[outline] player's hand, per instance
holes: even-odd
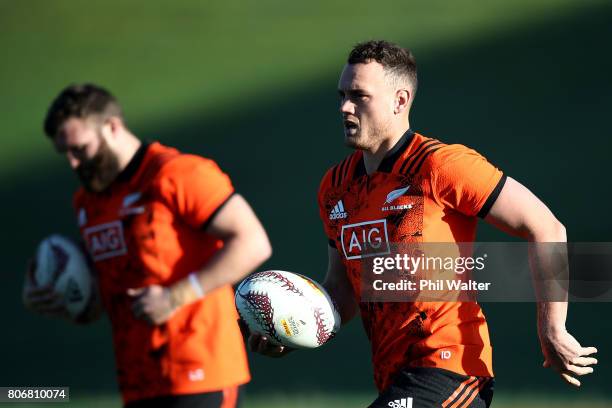
[[[159,325],[165,322],[172,316],[176,309],[173,304],[169,289],[165,287],[157,285],[150,285],[152,286],[134,289],[128,289],[127,294],[134,299],[132,306],[132,312],[136,318],[144,320],[153,325]]]
[[[53,285],[49,284],[44,286],[37,286],[34,281],[34,277],[35,263],[33,259],[28,260],[22,294],[22,299],[24,306],[28,309],[40,314],[53,317],[65,318],[70,320],[70,316],[65,304],[63,296],[55,291]]]
[[[593,366],[597,364],[597,359],[591,356],[597,352],[596,347],[582,347],[576,339],[564,329],[556,331],[545,331],[540,333],[540,340],[542,349],[545,359],[543,366],[546,368],[550,367],[557,371],[568,384],[579,387],[581,384],[577,377],[592,373],[594,370]]]
[[[272,344],[267,337],[258,333],[251,333],[248,340],[249,347],[251,351],[256,352],[269,357],[277,358],[282,357],[286,355],[295,349],[285,346]]]

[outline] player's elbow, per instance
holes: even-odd
[[[530,235],[530,240],[537,242],[567,242],[566,227],[558,220],[555,217],[551,217],[550,219],[544,222],[539,223],[538,228],[533,228]]]
[[[248,242],[247,246],[249,249],[249,254],[251,261],[253,264],[253,269],[257,267],[269,259],[272,254],[272,246],[265,230],[260,223],[245,234],[245,238]]]
[[[567,240],[567,234],[565,226],[559,221],[555,219],[554,228],[553,226],[555,236],[556,236],[555,242],[566,242]]]
[[[261,264],[268,260],[272,255],[273,251],[272,246],[266,233],[262,230],[263,234],[259,237],[257,245],[256,252],[258,256],[258,262]]]

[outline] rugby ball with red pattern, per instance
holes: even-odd
[[[46,237],[39,245],[36,254],[34,271],[32,277],[33,282],[36,286],[40,287],[52,284],[56,292],[63,296],[66,307],[71,316],[75,317],[84,311],[92,295],[92,277],[89,265],[81,248],[69,239],[57,234]]]
[[[273,344],[289,346],[295,348],[315,348],[322,345],[332,338],[339,329],[341,322],[340,317],[331,299],[323,287],[310,278],[291,272],[273,270],[255,273],[249,276],[238,286],[235,296],[236,307],[241,317],[246,323],[251,331],[265,335]]]

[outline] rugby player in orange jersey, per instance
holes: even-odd
[[[211,159],[181,153],[158,143],[142,143],[125,125],[119,104],[109,92],[95,85],[88,84],[71,86],[63,90],[50,106],[45,122],[45,132],[51,139],[57,152],[65,156],[83,185],[74,195],[74,206],[82,237],[95,269],[100,296],[77,321],[88,322],[97,318],[103,306],[111,322],[119,383],[125,407],[218,407],[229,408],[237,406],[240,386],[251,380],[242,336],[238,324],[231,285],[247,275],[270,256],[271,248],[265,231],[247,202],[235,192],[230,180]],[[60,297],[49,287],[37,287],[29,276],[25,278],[24,302],[30,309],[44,314],[67,317],[67,313]]]
[[[367,254],[389,253],[389,243],[474,242],[478,216],[507,233],[535,242],[566,242],[565,229],[546,206],[526,188],[497,169],[476,152],[461,145],[448,145],[410,130],[409,115],[417,86],[416,64],[410,51],[385,41],[370,41],[356,46],[351,52],[339,80],[340,110],[343,117],[345,142],[357,151],[326,172],[318,196],[321,219],[330,242],[328,269],[324,285],[338,306],[344,324],[359,310],[372,348],[375,381],[380,395],[369,407],[484,407],[490,405],[493,393],[492,349],[484,316],[477,302],[361,302],[362,257]],[[579,386],[578,376],[593,372],[595,347],[583,347],[566,330],[567,301],[537,303],[537,327],[546,367],[553,367],[568,384]],[[567,265],[564,259],[550,259],[538,245],[531,245],[530,256],[535,280],[556,274],[555,265]],[[270,344],[265,336],[252,334],[249,339],[250,347],[263,354],[277,357],[287,354],[288,349]]]

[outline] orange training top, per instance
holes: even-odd
[[[478,153],[461,145],[447,145],[433,139],[408,131],[384,159],[375,173],[366,175],[362,151],[357,151],[329,170],[322,179],[318,197],[321,218],[330,243],[340,254],[357,300],[361,300],[362,269],[366,259],[379,253],[387,253],[394,243],[459,242],[475,241],[477,216],[485,217],[505,183],[505,176]],[[392,383],[394,374],[403,368],[413,366],[444,368],[461,374],[475,376],[493,376],[491,349],[486,320],[477,302],[360,302],[362,320],[371,344],[376,386],[382,392]]]
[[[175,149],[152,143],[141,147],[127,167],[106,191],[99,193],[88,192],[81,188],[75,195],[74,204],[82,236],[95,265],[102,301],[111,321],[119,385],[125,402],[160,396],[213,391],[248,382],[250,377],[243,341],[238,327],[232,287],[225,286],[206,294],[203,299],[181,308],[164,324],[155,327],[134,317],[131,308],[133,300],[126,293],[127,289],[156,285],[169,286],[202,267],[223,246],[222,241],[205,233],[205,226],[234,192],[230,179],[209,159],[180,153]]]

